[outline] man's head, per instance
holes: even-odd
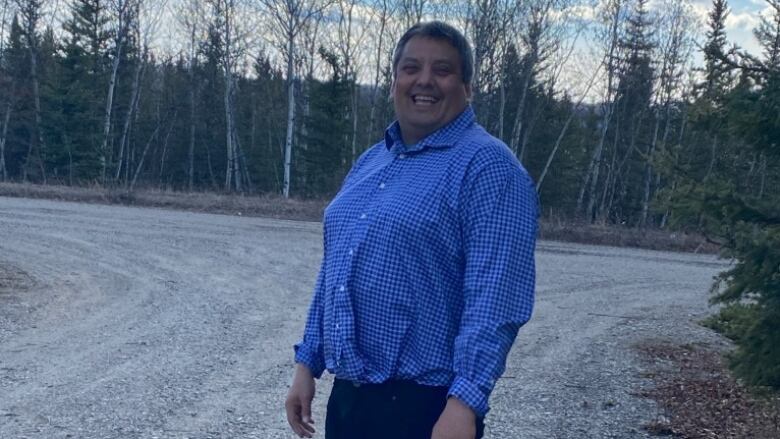
[[[473,75],[473,57],[471,47],[463,35],[451,26],[441,22],[418,23],[409,29],[401,38],[396,47],[393,58],[393,72],[394,78],[391,92],[396,113],[405,144],[415,143],[453,120],[465,109],[471,96],[471,82]]]

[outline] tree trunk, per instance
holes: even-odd
[[[188,188],[191,193],[193,191],[194,183],[194,157],[195,145],[196,123],[196,114],[194,82],[193,78],[195,74],[191,72],[191,87],[189,92],[190,104],[190,129],[189,136],[188,159]],[[192,72],[192,66],[190,71]]]
[[[283,194],[284,198],[289,198],[290,190],[291,162],[293,138],[293,132],[295,120],[294,65],[294,36],[291,32],[288,36],[288,58],[287,69],[288,103],[287,131],[286,135],[284,155],[284,171]]]
[[[759,186],[759,190],[757,195],[759,199],[763,198],[765,190],[766,176],[767,172],[767,157],[763,152],[761,155],[761,165],[759,171],[760,175]]]
[[[598,144],[594,150],[582,183],[580,191],[578,195],[576,210],[577,214],[583,216],[582,206],[587,191],[588,195],[591,200],[589,203],[592,207],[592,199],[595,195],[595,191],[603,152],[603,148],[613,111],[614,104],[612,101],[614,96],[613,83],[618,73],[615,63],[615,52],[618,48],[619,37],[618,32],[621,21],[620,18],[620,12],[622,8],[618,0],[616,3],[610,19],[610,33],[609,46],[604,61],[607,65],[607,82],[606,95],[604,101],[604,105],[605,109],[601,133]],[[590,214],[590,206],[587,213]]]
[[[499,102],[498,125],[498,138],[504,141],[504,131],[506,107],[507,100],[506,93],[506,84],[504,75],[503,74],[499,84]]]
[[[660,129],[660,124],[661,118],[656,116],[656,122],[654,128],[653,137],[651,143],[648,148],[646,160],[644,181],[642,203],[640,219],[638,224],[640,228],[644,228],[646,226],[649,209],[649,205],[651,188],[651,183],[653,171],[652,164],[652,158],[655,151],[658,138],[658,133]]]
[[[6,105],[6,109],[3,120],[3,124],[2,131],[0,134],[0,181],[6,182],[8,178],[5,156],[5,148],[7,137],[7,133],[10,120],[10,116],[12,111],[12,101],[10,97]],[[14,91],[14,87],[11,87],[12,95]]]
[[[581,211],[586,192],[589,194],[589,198],[592,199],[595,193],[596,184],[598,179],[604,144],[611,119],[612,107],[612,103],[608,103],[606,107],[602,128],[598,143],[592,154],[590,161],[582,182],[578,196],[576,210],[578,214],[584,216],[585,212]],[[590,203],[588,211],[593,204]]]
[[[620,166],[616,166],[621,119],[618,116],[615,123],[615,133],[612,148],[612,155],[610,163],[607,167],[607,174],[604,180],[604,184],[599,205],[595,206],[595,197],[590,198],[586,213],[592,218],[596,218],[601,224],[605,224],[612,208],[615,193],[617,189],[617,179],[620,174]]]
[[[708,182],[711,176],[716,161],[718,142],[719,140],[716,134],[711,145],[711,155],[709,164],[703,180],[704,182]]]
[[[135,170],[132,180],[129,186],[129,191],[133,191],[135,185],[142,168],[144,161],[151,144],[153,140],[157,134],[160,128],[159,122],[157,126],[149,138],[145,146],[141,156]]]
[[[46,173],[44,164],[45,146],[42,131],[42,123],[41,110],[39,81],[37,63],[37,51],[33,35],[28,33],[33,31],[28,28],[27,42],[28,40],[28,51],[30,58],[30,66],[31,70],[30,74],[32,83],[35,117],[35,134],[31,142],[25,165],[24,178],[26,182],[27,170],[32,158],[32,153],[35,145],[37,150],[42,182],[46,185]]]
[[[177,111],[175,111],[171,119],[169,128],[166,133],[162,148],[161,157],[161,161],[159,173],[158,178],[158,183],[161,188],[164,188],[163,179],[166,159],[167,155],[170,136],[175,126],[176,119],[177,115]],[[162,124],[162,121],[159,122]]]
[[[357,146],[358,118],[358,98],[357,85],[356,78],[353,78],[354,83],[352,89],[353,87],[352,100],[352,113],[353,117],[352,124],[352,131],[351,154],[351,163],[353,166],[357,158]]]
[[[384,37],[387,23],[387,2],[384,0],[382,14],[380,18],[380,27],[377,47],[375,69],[374,83],[372,88],[371,99],[368,134],[370,143],[373,139],[373,133],[376,126],[376,118],[378,99],[377,99],[382,66],[382,53]]]
[[[106,100],[106,104],[104,114],[103,137],[100,149],[101,179],[103,185],[106,185],[106,178],[108,162],[108,148],[110,135],[111,119],[116,81],[120,62],[123,44],[121,38],[117,43],[115,58],[112,64],[112,68]]]
[[[601,67],[600,65],[593,74],[585,90],[580,98],[572,108],[570,113],[558,137],[541,173],[536,185],[536,189],[537,193],[540,193],[541,187],[549,168],[570,125],[577,111],[595,82]],[[502,101],[504,98],[502,89],[502,91]]]
[[[544,167],[537,181],[536,185],[536,189],[537,193],[540,193],[542,185],[546,176],[550,166],[558,150],[562,141],[565,136],[569,126],[574,117],[578,105],[573,108],[566,121],[558,136],[551,152],[548,157]]]
[[[532,76],[532,71],[535,67],[535,58],[530,62],[525,76],[520,100],[519,100],[510,142],[510,148],[522,163],[524,152],[519,150],[520,138],[523,128],[523,115]]]
[[[195,51],[196,29],[193,25],[190,35],[190,47],[189,74],[190,86],[189,90],[190,112],[190,129],[189,136],[188,159],[188,190],[192,193],[194,184],[194,157],[195,145],[196,123],[196,98],[195,93],[196,89],[195,68],[196,58]]]
[[[129,109],[126,115],[119,146],[118,163],[114,179],[118,181],[120,177],[123,165],[125,152],[125,147],[127,143],[129,131],[131,127],[134,114],[137,112],[140,99],[140,84],[145,68],[145,62],[147,49],[145,48],[142,57],[138,60],[138,64],[134,73],[134,77],[129,104]],[[126,166],[130,166],[129,161]]]
[[[225,183],[225,191],[229,192],[233,190],[233,185],[235,172],[236,160],[234,155],[233,136],[232,137],[233,122],[232,111],[230,103],[230,96],[232,85],[232,75],[227,69],[230,67],[226,66],[224,100],[224,106],[226,125],[226,145],[227,161]]]
[[[206,152],[207,164],[208,168],[209,176],[211,183],[212,190],[218,190],[219,188],[214,171],[212,162],[211,157],[209,145],[204,141],[204,148]]]

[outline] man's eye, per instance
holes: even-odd
[[[418,69],[418,67],[413,65],[408,65],[406,66],[405,66],[401,69],[406,73],[413,73],[417,71]]]
[[[452,66],[444,65],[440,65],[435,67],[434,68],[433,70],[437,75],[442,76],[446,76],[452,73]]]

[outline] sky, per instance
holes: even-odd
[[[761,50],[752,34],[752,30],[758,25],[760,18],[760,14],[764,14],[769,17],[770,8],[765,0],[729,0],[729,4],[731,11],[727,19],[726,24],[729,42],[734,43],[751,53],[755,55],[760,55]],[[711,7],[711,1],[707,0],[693,0],[693,6],[696,13],[705,20],[708,12]]]

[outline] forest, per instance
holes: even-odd
[[[481,125],[508,145],[535,180],[545,217],[636,228],[694,230],[717,242],[736,263],[713,288],[716,301],[726,304],[716,325],[736,340],[739,350],[733,361],[734,369],[758,385],[780,386],[780,195],[780,0],[768,0],[753,33],[761,53],[751,53],[728,40],[726,30],[730,9],[726,0],[713,0],[705,12],[688,0],[277,0],[0,0],[0,180],[35,184],[234,193],[322,199],[334,195],[356,157],[378,140],[394,117],[389,96],[394,43],[407,27],[422,20],[439,19],[462,28],[476,50],[473,106]]]

